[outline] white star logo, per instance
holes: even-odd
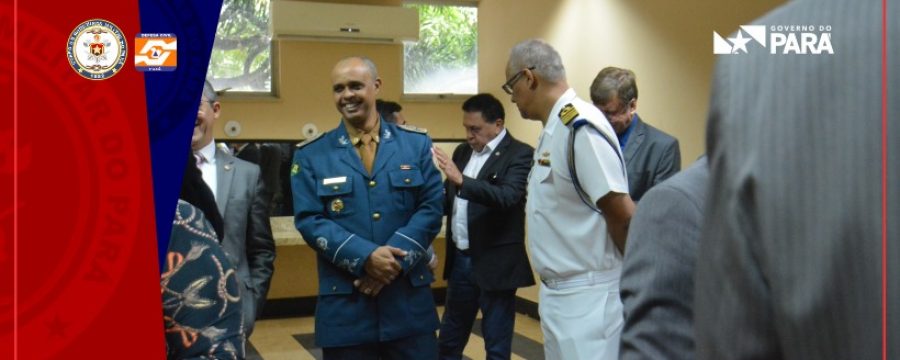
[[[752,38],[743,38],[743,32],[739,30],[736,37],[727,39],[732,42],[733,46],[733,54],[738,54],[738,50],[742,49],[744,53],[748,52],[746,45]]]

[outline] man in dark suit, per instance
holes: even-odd
[[[445,212],[447,216],[447,254],[443,277],[448,280],[447,300],[439,335],[439,346],[442,359],[461,359],[479,308],[483,315],[482,325],[487,359],[510,359],[515,315],[515,293],[517,288],[535,284],[524,245],[524,209],[527,180],[534,148],[513,138],[504,127],[505,114],[501,102],[489,94],[477,94],[463,103],[463,124],[466,130],[467,144],[460,144],[453,153],[452,161],[441,149],[434,148],[439,167],[446,175]]]
[[[261,154],[260,149],[257,144],[253,143],[244,142],[242,143],[236,143],[232,145],[232,152],[234,156],[238,158],[249,162],[255,164],[260,165]]]
[[[207,184],[213,191],[218,208],[224,222],[224,236],[222,245],[231,262],[237,266],[237,276],[242,284],[242,304],[244,312],[244,327],[246,336],[250,337],[255,320],[265,301],[274,269],[275,247],[268,215],[268,205],[258,166],[235,157],[228,152],[216,146],[213,136],[213,127],[220,114],[221,105],[217,100],[217,95],[211,84],[207,81],[204,86],[201,102],[191,141],[191,147],[198,159],[198,165]]]
[[[897,160],[900,156],[900,129],[896,121],[900,108],[898,96],[900,43],[888,40],[884,61],[882,42],[886,34],[900,34],[898,21],[881,21],[900,17],[896,6],[883,16],[880,1],[817,1],[792,1],[752,23],[762,25],[815,25],[813,31],[785,31],[791,36],[828,36],[834,53],[781,53],[787,48],[753,46],[746,53],[720,56],[714,75],[709,123],[710,200],[697,260],[695,310],[696,350],[699,359],[900,359],[898,269],[900,246],[896,243],[900,221]],[[835,30],[819,33],[820,24]],[[882,85],[891,95],[883,98]]]
[[[599,72],[590,87],[592,103],[603,112],[615,131],[622,149],[627,171],[629,190],[632,200],[637,203],[647,190],[678,172],[681,167],[681,160],[678,140],[658,129],[646,123],[636,114],[638,95],[635,75],[631,70],[612,67],[606,67]]]
[[[648,191],[632,220],[627,240],[620,286],[625,322],[621,337],[620,360],[641,359],[694,359],[693,313],[694,277],[697,249],[703,222],[709,174],[706,156],[702,158],[683,171]]]
[[[381,117],[386,121],[399,125],[406,125],[407,123],[403,114],[402,113],[402,106],[396,102],[377,99],[376,102],[376,108]]]

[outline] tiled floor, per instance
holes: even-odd
[[[321,359],[321,351],[313,346],[313,337],[314,319],[310,317],[270,320],[262,320],[257,322],[248,347],[248,359],[281,360],[292,360]],[[515,335],[513,341],[513,352],[512,359],[543,359],[542,338],[540,324],[537,320],[518,313],[516,317]],[[477,321],[464,353],[467,358],[474,359],[485,359],[483,339],[480,335],[480,321]],[[439,307],[437,312],[442,313],[444,307]]]

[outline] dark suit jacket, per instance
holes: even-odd
[[[703,222],[709,174],[707,160],[703,157],[683,171],[648,191],[632,219],[626,244],[620,288],[625,318],[625,322],[621,337],[620,360],[637,359],[694,359],[693,314],[693,280],[697,247]]]
[[[719,56],[713,84],[710,114],[710,201],[697,260],[695,310],[698,359],[882,359],[882,255],[887,263],[887,359],[900,359],[900,273],[896,267],[900,257],[900,210],[900,171],[900,129],[896,120],[900,110],[900,41],[888,40],[887,78],[882,80],[882,20],[881,1],[793,1],[752,22],[761,25],[808,24],[829,25],[834,54],[782,54],[783,48],[754,46],[745,54]],[[900,34],[900,22],[888,20],[886,34]],[[900,6],[890,7],[886,19],[900,19]],[[881,85],[889,86],[884,115]],[[887,251],[882,251],[883,224],[887,226]],[[882,135],[886,136],[887,160],[882,157]],[[882,116],[888,116],[887,130],[882,129]],[[883,173],[882,161],[887,161],[887,173]],[[887,202],[887,212],[882,211],[882,201]]]
[[[475,179],[464,176],[462,187],[458,188],[449,181],[445,182],[446,195],[444,208],[448,221],[446,237],[447,243],[447,254],[444,271],[444,279],[448,277],[454,261],[456,246],[452,239],[452,214],[455,197],[459,196],[468,200],[469,249],[472,253],[474,278],[480,288],[487,291],[508,290],[535,284],[525,248],[524,239],[526,187],[534,149],[530,146],[514,139],[508,131]],[[473,151],[468,144],[464,143],[455,148],[452,158],[461,173],[467,164]]]
[[[234,156],[238,158],[249,162],[255,164],[259,165],[261,158],[261,152],[258,146],[254,143],[247,143],[243,148],[235,152]]]
[[[244,285],[243,301],[244,309],[244,324],[247,336],[251,333],[255,319],[266,298],[274,268],[275,246],[268,214],[268,205],[263,195],[263,184],[260,178],[260,171],[258,166],[235,157],[217,148],[216,153],[217,181],[216,198],[219,211],[224,221],[224,239],[222,244],[232,263],[236,264],[238,277]]]
[[[642,121],[640,117],[636,115],[634,128],[626,144],[623,155],[626,164],[630,195],[634,202],[638,202],[647,190],[680,171],[681,167],[681,158],[678,140],[656,128]]]

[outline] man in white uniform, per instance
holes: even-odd
[[[634,204],[629,196],[624,164],[615,133],[602,113],[591,104],[577,97],[566,81],[565,71],[558,53],[548,44],[539,40],[526,40],[513,47],[506,68],[507,81],[502,88],[508,93],[524,118],[542,121],[544,128],[534,155],[534,163],[528,182],[526,210],[528,242],[534,266],[542,280],[539,303],[546,359],[617,359],[620,333],[623,323],[622,306],[619,296],[619,282],[622,256],[629,222],[634,210]],[[575,131],[574,144],[569,139],[570,131]],[[570,151],[574,152],[573,163],[569,165]],[[574,184],[572,175],[573,166],[576,174]],[[584,192],[580,196],[576,182]]]

